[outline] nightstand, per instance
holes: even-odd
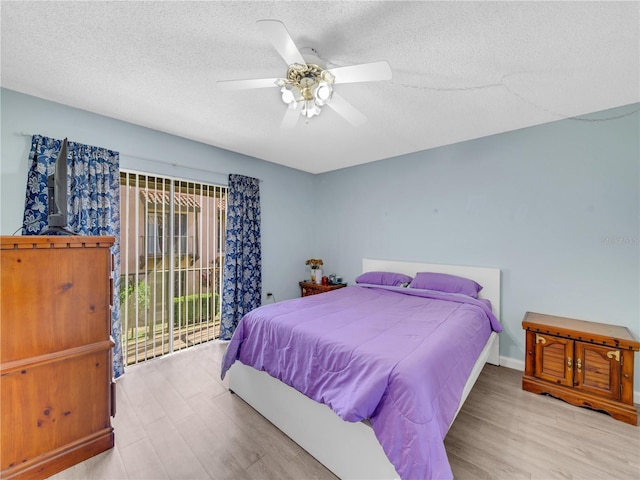
[[[323,285],[304,281],[299,282],[301,290],[301,297],[323,293],[334,290],[342,288],[347,286],[347,283],[341,284],[337,284]]]
[[[637,426],[637,413],[633,401],[634,352],[640,350],[640,342],[636,341],[626,327],[611,325],[527,312],[522,323],[526,333],[526,367],[522,382],[523,389],[535,393],[546,393],[572,404],[606,412],[616,419]]]

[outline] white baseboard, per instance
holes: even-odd
[[[503,356],[500,356],[500,365],[509,368],[521,371],[524,371],[525,367],[525,362],[521,360]]]
[[[525,367],[525,362],[519,359],[515,359],[508,357],[500,356],[500,366],[517,370],[524,371]],[[640,391],[634,390],[634,404],[640,404]]]

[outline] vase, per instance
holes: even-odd
[[[316,284],[321,284],[322,282],[322,269],[314,269],[312,275],[315,274],[315,279],[312,279],[313,282],[314,280]]]

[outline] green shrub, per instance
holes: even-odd
[[[216,292],[212,294],[195,294],[186,296],[176,297],[173,299],[174,311],[174,326],[181,324],[192,324],[197,322],[210,320],[219,314],[219,296]]]

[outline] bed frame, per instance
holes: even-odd
[[[370,425],[367,421],[353,423],[344,421],[325,405],[315,402],[296,390],[265,373],[236,361],[228,372],[230,390],[239,396],[341,479],[398,479],[399,475],[387,458]],[[490,300],[496,317],[500,321],[500,270],[494,268],[474,267],[367,259],[363,259],[363,271],[387,271],[412,275],[424,271],[453,274],[474,280],[484,287],[479,296]],[[499,365],[499,346],[497,333],[493,332],[481,353],[464,388],[461,401],[456,412],[456,417],[486,362]]]

